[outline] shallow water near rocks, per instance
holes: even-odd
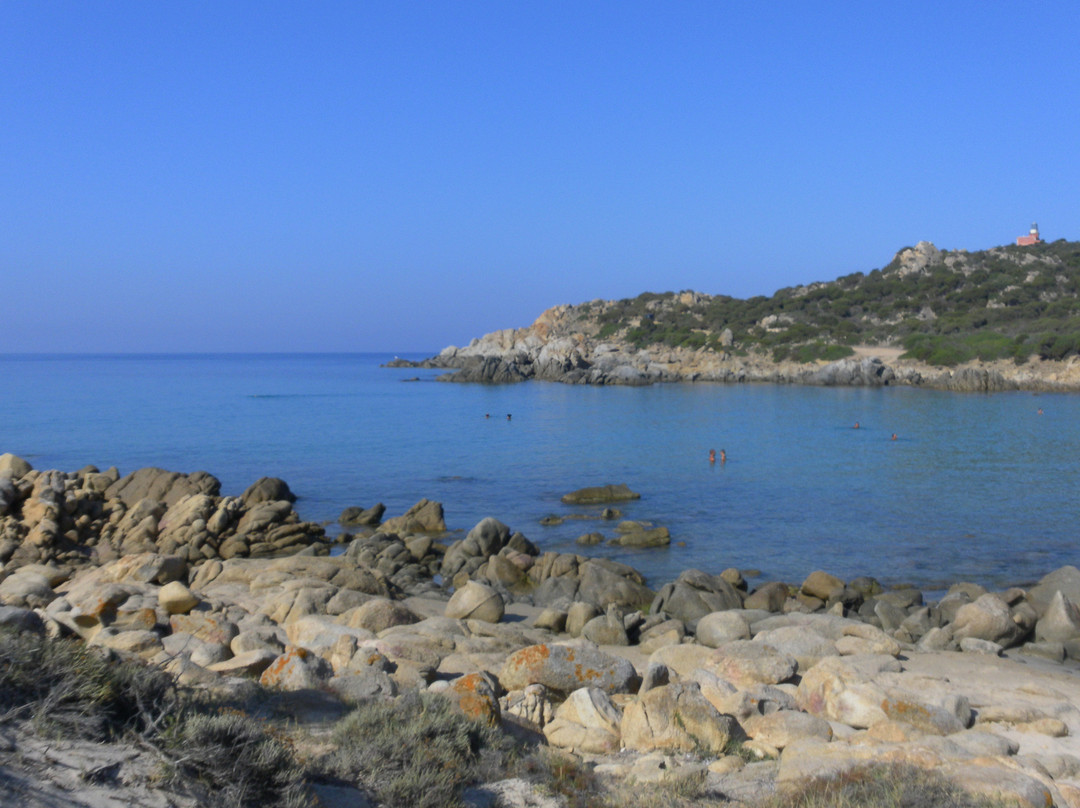
[[[434,383],[437,371],[379,368],[392,354],[299,355],[0,356],[0,450],[19,454],[38,468],[118,467],[123,474],[148,465],[188,472],[204,469],[221,478],[223,494],[238,494],[259,476],[283,477],[300,498],[296,507],[305,520],[335,520],[345,506],[386,503],[388,516],[400,514],[423,496],[443,502],[449,528],[465,532],[484,516],[495,516],[545,549],[608,556],[635,566],[656,586],[690,567],[716,572],[730,566],[759,569],[764,579],[799,581],[816,568],[847,578],[865,574],[935,590],[962,579],[994,586],[1029,583],[1062,564],[1077,563],[1080,466],[1080,395],[1015,393],[984,395],[892,388],[870,389],[756,385],[659,385],[645,388],[572,386],[549,383],[487,386]],[[670,548],[630,551],[605,546],[579,547],[574,538],[594,530],[613,537],[614,522],[570,519],[550,528],[538,523],[547,514],[598,516],[601,509],[563,506],[558,499],[570,489],[625,482],[643,498],[616,506],[628,517],[668,526],[674,539]],[[727,452],[727,463],[708,463],[709,448]]]

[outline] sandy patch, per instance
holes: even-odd
[[[886,364],[892,364],[896,362],[904,352],[903,348],[897,347],[866,345],[856,345],[852,347],[857,358],[876,357],[880,359]]]

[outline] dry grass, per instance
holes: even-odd
[[[883,764],[861,767],[837,777],[814,780],[795,791],[780,792],[753,808],[1001,808],[998,801],[968,794],[938,773],[904,765]]]
[[[118,661],[73,640],[54,640],[35,635],[0,632],[0,723],[29,720],[38,732],[57,739],[74,738],[105,742],[129,738],[162,760],[162,782],[204,798],[205,804],[233,808],[295,808],[308,803],[302,772],[288,744],[246,714],[219,710],[218,705],[197,702],[179,691],[170,675],[150,665],[134,661]]]
[[[374,794],[381,803],[391,808],[444,808],[459,805],[462,789],[479,781],[482,748],[496,749],[503,743],[501,734],[455,712],[448,701],[441,696],[411,692],[392,701],[372,701],[360,705],[336,727],[332,737],[336,749],[322,762],[324,773],[354,784]]]

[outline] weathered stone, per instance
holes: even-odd
[[[787,584],[780,582],[769,582],[760,586],[752,593],[748,595],[744,603],[744,609],[760,609],[771,612],[781,612],[788,598],[789,592]]]
[[[42,608],[46,606],[57,597],[45,576],[31,571],[21,570],[0,582],[0,604],[7,606],[30,608]]]
[[[552,720],[543,727],[544,735],[552,746],[589,754],[611,754],[617,752],[621,747],[620,722],[622,717],[605,691],[594,687],[585,687],[574,691],[556,711]]]
[[[777,650],[769,645],[752,640],[726,642],[713,651],[704,668],[741,687],[757,683],[772,684],[786,681],[794,675],[797,669],[797,662],[794,658]]]
[[[1035,609],[1038,615],[1042,615],[1049,606],[1056,592],[1060,592],[1069,600],[1075,604],[1080,602],[1080,569],[1074,566],[1068,565],[1059,568],[1043,577],[1037,584],[1029,589],[1027,593],[1027,600]]]
[[[1080,609],[1060,591],[1055,591],[1044,611],[1035,626],[1035,638],[1039,641],[1065,642],[1080,637]]]
[[[742,600],[738,591],[720,576],[709,575],[699,570],[689,570],[682,573],[676,581],[665,585],[653,600],[650,611],[654,614],[664,613],[671,617],[682,620],[689,628],[694,629],[699,619],[713,612],[742,608]]]
[[[265,687],[284,690],[318,689],[332,676],[332,668],[327,661],[302,648],[291,647],[271,662],[262,673],[259,682]]]
[[[633,492],[624,484],[607,484],[609,485],[582,488],[564,495],[561,499],[562,503],[574,505],[599,504],[640,499],[640,494]]]
[[[497,624],[505,614],[505,606],[502,596],[490,586],[474,581],[469,581],[465,586],[455,592],[447,603],[444,613],[446,617],[454,619],[474,619]]]
[[[171,581],[160,589],[158,593],[158,601],[161,607],[170,615],[179,614],[187,614],[200,603],[199,598],[185,585],[179,581]]]
[[[840,579],[823,571],[814,571],[803,582],[800,588],[804,594],[826,601],[838,590],[842,590],[846,584]]]
[[[7,476],[17,480],[27,475],[32,469],[31,464],[21,458],[10,453],[4,453],[0,455],[0,476]]]
[[[545,629],[557,633],[565,630],[568,616],[568,613],[564,610],[549,607],[542,610],[533,623],[535,627],[541,629]]]
[[[403,604],[384,598],[376,598],[367,601],[350,613],[347,625],[354,628],[360,628],[376,634],[395,626],[415,624],[421,619]]]
[[[1007,647],[1023,639],[1021,630],[1013,620],[1008,605],[998,596],[991,594],[981,595],[976,601],[959,607],[953,626],[953,636],[958,642],[968,638],[988,641]]]
[[[228,676],[244,676],[259,677],[278,657],[278,653],[267,649],[257,649],[242,653],[221,662],[216,662],[208,666],[208,670]]]
[[[695,635],[697,642],[714,649],[728,641],[750,639],[750,627],[743,615],[729,611],[720,611],[711,613],[701,618],[697,623]]]
[[[840,654],[832,641],[816,633],[797,626],[789,626],[758,632],[752,641],[767,645],[796,660],[800,671],[808,669],[825,657],[834,656]]]
[[[887,693],[872,680],[877,674],[885,670],[900,670],[895,659],[883,657],[828,657],[803,673],[796,697],[799,707],[810,714],[858,728],[866,728],[888,718],[881,705],[887,698]]]
[[[534,683],[540,684],[557,693],[568,694],[582,687],[597,687],[609,693],[629,693],[638,690],[640,680],[632,664],[626,660],[603,652],[593,644],[581,641],[568,644],[539,644],[521,649],[508,657],[499,675],[500,684],[507,690],[522,689]]]
[[[404,515],[392,518],[384,521],[382,527],[385,532],[402,534],[431,532],[440,533],[446,531],[446,527],[442,504],[431,500],[422,499],[406,511]]]
[[[732,717],[720,714],[704,696],[695,682],[668,685],[650,690],[625,707],[620,727],[623,745],[636,751],[647,752],[656,750],[688,752],[717,756],[723,754],[730,741],[741,736],[739,725]]]
[[[818,739],[831,742],[833,735],[831,727],[824,719],[802,712],[791,710],[780,710],[767,715],[754,715],[742,721],[741,725],[750,738],[781,750],[795,742],[806,739]]]
[[[244,508],[249,508],[259,503],[270,501],[286,501],[292,503],[296,501],[296,497],[285,481],[274,477],[262,477],[246,489],[240,498]]]
[[[609,607],[606,614],[595,617],[588,621],[582,629],[581,636],[587,640],[598,645],[612,645],[621,646],[630,645],[629,640],[622,617],[614,607]]]
[[[501,711],[494,684],[485,673],[470,673],[451,682],[445,693],[458,710],[468,718],[493,726],[501,724]]]

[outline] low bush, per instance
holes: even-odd
[[[129,730],[147,738],[153,736],[166,718],[179,710],[180,699],[171,677],[157,668],[134,662],[110,662],[99,652],[75,641],[50,639],[29,633],[0,632],[0,717],[29,717],[41,732],[99,741],[117,737]]]
[[[859,768],[836,777],[813,780],[796,789],[779,791],[772,797],[755,805],[754,808],[1003,808],[999,801],[969,794],[938,773],[904,765],[882,764]]]
[[[332,738],[336,748],[322,764],[326,773],[367,789],[387,806],[430,808],[459,805],[463,787],[478,781],[482,747],[502,744],[502,735],[498,730],[490,729],[455,712],[447,699],[439,695],[411,692],[393,701],[372,701],[360,705],[337,725]]]
[[[189,777],[214,794],[215,804],[228,808],[243,808],[247,806],[280,806],[284,808],[299,808],[309,803],[302,767],[298,764],[290,744],[278,734],[269,731],[258,721],[238,711],[224,710],[214,714],[193,714],[176,723],[162,738],[163,747],[170,756],[168,781],[177,782]]]

